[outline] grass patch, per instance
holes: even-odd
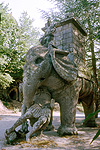
[[[56,142],[49,139],[42,139],[38,138],[40,139],[36,138],[31,138],[31,140],[27,142],[25,141],[20,142],[20,143],[23,148],[28,147],[33,147],[33,145],[36,149],[36,147],[40,148],[44,148],[53,147],[51,148],[55,147],[58,147],[57,143],[54,143]]]

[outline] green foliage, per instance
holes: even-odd
[[[93,138],[90,144],[100,135],[100,129],[99,129],[95,136]]]
[[[14,113],[18,113],[19,112],[19,108],[17,107],[16,109],[14,106]]]
[[[1,85],[3,89],[5,89],[10,86],[10,82],[11,84],[14,80],[13,79],[9,74],[5,73],[4,74],[0,73],[0,85]]]
[[[6,101],[7,102],[3,102],[3,104],[4,106],[9,107],[9,103]]]
[[[22,80],[22,79],[24,60],[26,53],[30,47],[30,46],[34,46],[38,41],[38,37],[39,33],[36,29],[34,29],[32,25],[33,21],[30,18],[26,12],[22,13],[22,17],[20,19],[20,24],[19,26],[17,22],[10,12],[10,11],[7,4],[5,7],[4,3],[1,3],[0,6],[1,19],[0,30],[1,34],[0,39],[0,84],[3,89],[4,89],[10,86],[11,83],[15,80]]]
[[[97,115],[100,111],[100,109],[98,110],[97,111],[90,114],[85,118],[86,119],[81,122],[84,122],[86,121],[95,115]]]
[[[100,111],[100,109],[95,112],[88,115],[82,122],[82,123],[86,121],[95,115],[96,116]],[[93,138],[91,142],[90,141],[90,145],[100,134],[100,129],[99,129],[95,136]]]
[[[21,15],[19,21],[20,26],[19,24],[21,31],[22,38],[24,41],[28,41],[27,42],[26,44],[29,49],[30,46],[34,46],[38,44],[39,43],[38,38],[39,40],[39,34],[40,34],[37,28],[34,28],[33,25],[34,19],[31,19],[30,16],[29,17],[26,11],[24,11]]]
[[[0,28],[1,32],[0,41],[0,57],[1,61],[0,68],[0,74],[1,84],[2,88],[6,88],[10,86],[10,82],[11,84],[16,78],[13,77],[13,74],[15,74],[20,70],[22,70],[21,65],[22,67],[22,60],[21,56],[23,55],[22,51],[24,48],[22,41],[20,39],[20,30],[16,21],[13,17],[11,13],[9,13],[8,5],[4,6],[3,2],[1,5],[0,3],[1,19],[1,24]],[[18,73],[17,76],[18,78]]]

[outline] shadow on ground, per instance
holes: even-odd
[[[58,149],[65,150],[100,150],[100,137],[98,137],[90,146],[90,143],[92,139],[100,127],[100,115],[98,119],[96,119],[96,120],[98,124],[98,127],[94,128],[84,127],[82,126],[81,122],[84,118],[84,113],[77,111],[76,120],[76,125],[78,129],[78,135],[61,137],[57,134],[57,130],[60,124],[60,115],[59,111],[55,111],[54,113],[53,122],[55,129],[54,131],[45,131],[43,136],[33,137],[31,140],[31,141],[26,142],[23,138],[21,142],[16,143],[16,145],[10,145],[6,144],[6,141],[4,135],[5,130],[13,125],[13,123],[17,120],[20,115],[20,113],[15,114],[13,113],[0,115],[0,149],[3,150],[17,150],[21,149],[26,150],[47,150],[60,150]]]

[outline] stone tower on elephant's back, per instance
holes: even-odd
[[[66,15],[66,18],[60,21],[59,23],[55,24],[56,30],[54,34],[54,42],[57,48],[64,50],[65,50],[74,54],[74,59],[73,57],[74,62],[75,62],[80,65],[84,65],[85,61],[85,36],[87,35],[85,31],[80,24],[78,20],[76,20],[76,18],[71,15]]]
[[[53,26],[50,20],[46,23],[44,28],[41,29],[45,32],[45,35],[41,39],[41,44],[47,47],[51,44],[48,43],[51,41],[53,42],[52,47],[52,48],[56,48],[56,50],[58,49],[63,50],[69,52],[68,56],[66,57],[73,63],[73,67],[76,68],[77,68],[77,76],[80,77],[90,80],[91,79],[91,75],[90,72],[88,72],[86,68],[85,57],[85,37],[87,34],[85,30],[84,30],[82,26],[76,18],[72,15],[66,15],[66,17],[55,24]],[[70,68],[69,66],[70,70],[71,70],[71,65]],[[47,42],[47,46],[46,44]]]

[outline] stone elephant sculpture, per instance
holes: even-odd
[[[93,92],[93,83],[89,80],[82,77],[78,76],[78,68],[76,64],[71,59],[73,54],[67,52],[59,49],[52,49],[48,51],[48,48],[41,46],[35,46],[37,47],[32,47],[28,52],[26,56],[24,68],[23,79],[23,95],[24,99],[23,103],[27,110],[33,103],[33,101],[36,90],[42,87],[46,87],[51,96],[51,99],[53,99],[60,104],[60,114],[61,124],[57,131],[60,135],[64,135],[69,134],[67,135],[77,134],[77,130],[75,126],[76,104],[77,106],[78,101],[81,101],[83,105],[85,114],[85,118],[86,116],[94,111]],[[95,119],[96,118],[92,117],[86,122],[85,123],[86,126],[96,126]]]

